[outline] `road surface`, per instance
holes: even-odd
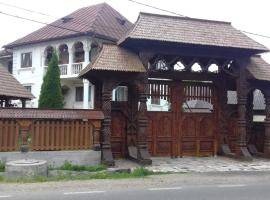
[[[232,199],[243,200],[270,200],[270,172],[249,172],[241,173],[237,173],[215,173],[193,174],[185,174],[154,176],[149,178],[141,179],[108,180],[75,181],[51,183],[19,184],[0,184],[0,200],[65,200],[139,200],[223,200]]]

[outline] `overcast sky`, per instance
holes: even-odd
[[[190,17],[226,21],[232,22],[233,26],[238,29],[265,35],[270,37],[270,0],[136,0],[138,1],[178,13]],[[139,11],[156,13],[169,14],[129,2],[128,0],[42,0],[0,0],[0,12],[4,12],[11,14],[29,18],[48,23],[53,21],[58,17],[60,18],[82,7],[89,6],[97,3],[106,2],[109,4],[132,22],[134,23],[138,17]],[[0,23],[1,27],[0,32],[0,47],[28,34],[42,27],[43,25],[14,18],[3,15],[0,13]],[[1,5],[1,3],[6,3],[48,14],[55,17],[44,16]],[[270,39],[256,36],[248,35],[259,42],[270,48]],[[265,55],[264,58],[270,63],[270,55]]]

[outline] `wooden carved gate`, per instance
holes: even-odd
[[[160,98],[163,102],[166,101],[169,107],[166,111],[150,111],[147,113],[149,121],[148,130],[148,141],[150,153],[154,156],[169,156],[173,157],[184,156],[207,156],[216,154],[217,145],[216,143],[217,133],[216,100],[214,88],[212,83],[198,82],[184,82],[162,81],[151,81],[149,84],[149,92],[148,96],[150,100]]]
[[[184,156],[206,156],[215,155],[217,150],[217,124],[216,97],[214,88],[212,83],[200,82],[182,82],[159,80],[150,80],[149,82],[148,103],[148,109],[153,110],[147,112],[148,119],[147,140],[150,152],[152,156],[169,156],[173,157]],[[121,110],[122,109],[113,109],[112,112],[111,138],[112,150],[115,157],[125,157],[127,154],[127,118]],[[154,106],[159,107],[159,109],[154,110]]]

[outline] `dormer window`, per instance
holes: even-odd
[[[22,53],[21,56],[21,68],[33,67],[32,66],[32,52],[28,52],[26,53]]]

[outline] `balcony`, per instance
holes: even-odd
[[[74,63],[70,66],[72,66],[72,71],[71,69],[72,74],[79,74],[81,71],[83,67],[83,63]]]
[[[77,77],[77,76],[81,71],[82,70],[84,65],[83,66],[83,62],[79,63],[65,64],[59,65],[60,73],[60,77],[62,78]],[[45,75],[47,71],[48,67],[49,66],[44,66],[44,72],[43,74]]]

